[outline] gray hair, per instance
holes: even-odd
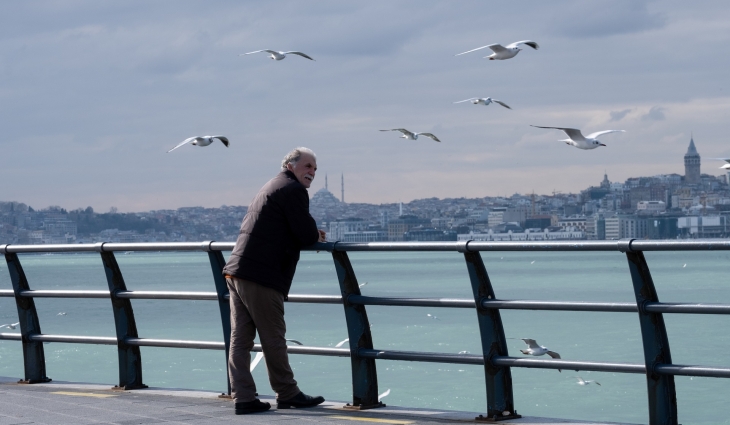
[[[291,163],[293,165],[297,163],[300,159],[303,152],[310,155],[316,160],[316,155],[311,149],[304,147],[297,147],[291,151],[286,155],[282,161],[282,170],[287,170],[287,165]]]

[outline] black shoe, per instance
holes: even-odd
[[[321,396],[312,397],[301,392],[298,395],[288,400],[281,400],[277,399],[277,409],[300,408],[307,408],[316,406],[324,402],[326,400]]]
[[[243,402],[235,403],[235,414],[237,415],[254,413],[263,412],[269,410],[271,406],[269,402],[262,402],[258,399],[248,402]]]

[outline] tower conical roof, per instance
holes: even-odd
[[[697,151],[692,137],[691,138],[690,143],[686,155],[699,155]]]

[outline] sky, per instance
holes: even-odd
[[[330,191],[340,196],[340,174],[344,175],[347,202],[389,203],[424,198],[507,196],[517,193],[577,192],[602,180],[604,171],[613,182],[631,177],[684,172],[683,160],[692,134],[702,159],[702,173],[722,176],[721,163],[708,158],[730,156],[730,9],[724,1],[441,1],[123,1],[0,1],[0,200],[24,202],[38,209],[54,204],[67,209],[92,207],[101,213],[115,207],[124,212],[196,206],[247,205],[262,185],[277,173],[285,153],[299,145],[316,151],[319,169],[309,194],[321,189],[328,174]],[[566,136],[559,130],[533,128],[529,125],[575,127],[586,133],[613,128],[627,131],[601,136],[606,146],[584,152],[558,141]],[[539,51],[526,47],[514,59],[487,61],[488,49],[459,56],[454,54],[492,43],[506,44],[527,39],[538,42]],[[227,135],[231,145],[188,146],[166,153],[189,136]],[[261,54],[238,56],[257,49],[299,50],[315,58],[314,62],[294,55],[276,62]],[[441,143],[422,137],[415,141],[400,139],[398,133],[377,131],[394,128],[436,133]],[[490,96],[514,108],[452,103],[467,98]]]

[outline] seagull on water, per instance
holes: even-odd
[[[387,389],[387,390],[378,396],[378,401],[379,401],[383,398],[389,395],[391,390],[389,389]]]
[[[0,328],[6,327],[9,329],[16,329],[19,324],[19,322],[15,322],[17,323],[6,324],[0,325]]]
[[[485,57],[491,60],[503,60],[515,57],[522,49],[518,47],[521,43],[529,46],[536,50],[539,49],[539,45],[535,42],[530,40],[517,41],[506,46],[502,46],[501,44],[492,44],[480,47],[454,55],[457,56],[472,52],[486,48],[490,48],[494,53]]]
[[[512,109],[512,108],[503,102],[499,100],[494,99],[490,97],[485,97],[487,98],[472,98],[460,101],[454,102],[454,104],[466,102],[470,102],[474,104],[488,105],[494,102],[508,109]]]
[[[538,126],[530,125],[537,128],[554,129],[562,130],[568,135],[568,139],[559,140],[580,149],[587,150],[594,149],[600,146],[606,146],[605,144],[601,143],[597,140],[597,137],[605,134],[617,132],[625,132],[625,130],[607,130],[595,132],[583,137],[581,130],[573,128],[551,127]]]
[[[368,284],[367,280],[366,282],[363,283],[358,285],[360,288]]]
[[[546,354],[555,359],[561,359],[560,355],[556,352],[549,350],[547,347],[539,345],[534,339],[524,338],[519,338],[527,344],[528,348],[525,350],[520,350],[524,355],[540,356]],[[558,369],[559,373],[562,370]]]
[[[427,314],[427,317],[437,320],[441,320],[436,316],[431,314]]]
[[[265,49],[263,50],[259,50],[242,54],[239,54],[239,56],[248,55],[257,53],[264,52],[270,53],[270,58],[274,60],[279,61],[285,59],[287,54],[292,54],[300,56],[314,61],[314,59],[304,53],[296,51],[287,51],[285,52]]]
[[[229,145],[229,141],[227,137],[219,135],[214,136],[203,136],[191,137],[186,139],[182,142],[173,148],[168,151],[168,153],[186,144],[190,143],[193,145],[203,147],[207,146],[213,143],[215,139],[220,140],[227,148]]]
[[[64,312],[60,312],[56,315],[59,316],[64,316],[68,313]]]
[[[425,136],[430,138],[437,142],[441,142],[434,134],[430,133],[422,133],[412,132],[407,129],[400,128],[396,129],[382,130],[379,131],[398,131],[402,133],[401,137],[410,140],[417,140],[419,135]]]
[[[346,340],[341,341],[335,345],[335,348],[339,348],[343,346],[345,343],[349,342],[349,338],[345,339]]]
[[[601,386],[602,385],[598,382],[593,380],[585,380],[583,379],[579,376],[575,376],[575,379],[576,377],[578,381],[577,384],[583,386],[588,385],[592,383],[594,383],[599,386]]]

